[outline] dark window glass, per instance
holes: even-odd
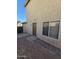
[[[44,22],[43,25],[43,35],[44,35],[48,36],[48,32],[49,26],[49,22]]]
[[[59,23],[55,22],[49,24],[51,24],[49,27],[49,37],[51,37],[57,39],[58,39],[59,31]]]

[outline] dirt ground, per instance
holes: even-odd
[[[23,37],[19,37],[18,35],[17,42],[17,59],[61,59],[61,53],[60,49],[59,49],[44,42],[34,36],[29,35],[25,36],[25,34]],[[21,33],[21,35],[22,35],[22,34]]]

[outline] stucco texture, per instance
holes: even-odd
[[[53,45],[54,45],[59,48],[61,47],[61,43],[60,34],[59,35],[59,39],[58,40],[48,37],[47,37],[43,35],[42,36],[42,32],[43,28],[42,30],[43,26],[43,22],[47,22],[56,21],[60,21],[61,17],[61,0],[30,0],[30,1],[26,7],[27,12],[26,16],[27,14],[27,29],[26,29],[28,33],[32,34],[32,23],[37,23],[37,33],[36,33],[38,37],[47,42]]]

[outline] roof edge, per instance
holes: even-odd
[[[23,6],[26,7],[27,6],[30,1],[31,0],[27,0],[26,4]]]
[[[28,22],[24,22],[21,24],[26,24]]]

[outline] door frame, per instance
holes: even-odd
[[[37,23],[32,23],[32,35],[36,36],[37,34]]]

